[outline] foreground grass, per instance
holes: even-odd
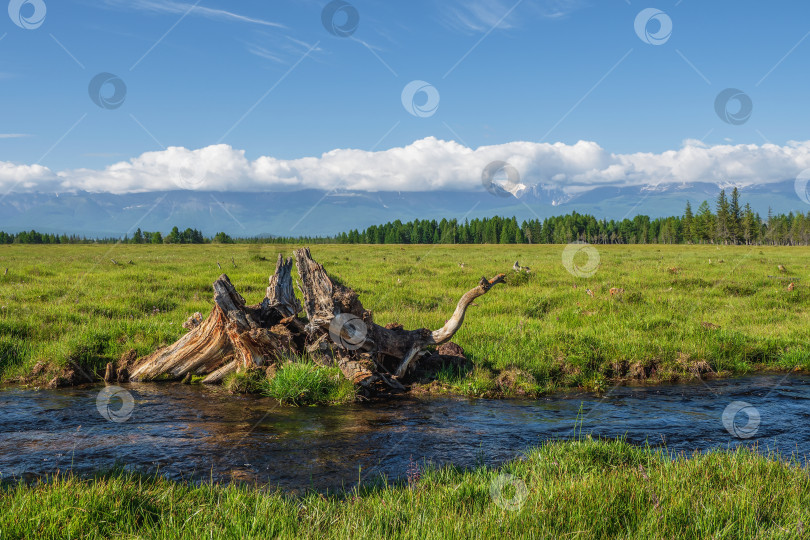
[[[511,367],[526,395],[574,386],[600,390],[616,379],[674,380],[714,374],[745,373],[762,367],[784,370],[810,368],[808,267],[810,247],[687,246],[596,246],[602,262],[593,276],[581,279],[567,272],[562,263],[563,246],[314,246],[312,255],[344,283],[356,289],[378,323],[398,322],[407,327],[440,327],[450,315],[459,297],[482,277],[509,271],[511,281],[476,301],[456,339],[472,361],[472,368],[442,370],[436,387],[473,395],[492,395],[512,391],[498,376]],[[195,310],[207,315],[211,306],[211,283],[224,271],[250,304],[261,300],[278,252],[290,255],[294,246],[189,245],[123,246],[0,246],[0,379],[8,382],[38,371],[34,384],[43,384],[71,361],[96,371],[132,348],[141,356],[183,335],[182,322]],[[532,275],[518,279],[510,269],[515,260],[532,268]],[[625,290],[611,297],[611,287]]]
[[[257,486],[192,485],[116,472],[91,479],[60,476],[42,484],[7,486],[0,493],[0,538],[122,537],[223,538],[587,538],[806,538],[810,524],[810,479],[799,463],[773,460],[746,449],[670,459],[660,453],[622,443],[587,440],[546,444],[498,470],[483,467],[465,471],[451,468],[412,470],[408,482],[355,488],[344,493],[295,496]]]

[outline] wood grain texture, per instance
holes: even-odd
[[[130,379],[143,381],[160,379],[179,380],[190,374],[205,376],[204,383],[221,382],[229,373],[278,365],[292,358],[309,355],[322,365],[336,365],[347,379],[371,393],[406,390],[403,384],[411,367],[425,355],[425,349],[448,342],[461,327],[468,307],[476,299],[504,280],[505,274],[500,274],[491,279],[482,278],[479,284],[461,297],[451,317],[442,328],[434,331],[426,328],[407,330],[397,325],[382,327],[373,322],[372,313],[364,308],[355,291],[331,279],[323,266],[313,260],[309,248],[302,248],[294,251],[294,259],[279,256],[262,304],[249,307],[224,273],[214,283],[214,305],[208,317],[202,320],[199,314],[192,316],[183,326],[190,331],[174,343],[136,361],[130,371]],[[292,271],[293,259],[298,269],[303,306],[294,295]],[[298,317],[303,307],[306,318]]]

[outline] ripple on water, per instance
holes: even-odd
[[[785,454],[810,455],[810,427],[807,401],[810,397],[810,377],[798,375],[761,375],[681,385],[617,387],[602,395],[567,393],[535,400],[473,400],[453,397],[406,399],[374,404],[300,408],[284,407],[267,398],[233,396],[196,385],[140,384],[123,385],[134,398],[135,407],[129,420],[118,423],[105,420],[95,407],[100,386],[57,390],[0,390],[0,476],[24,478],[68,470],[84,474],[119,466],[145,472],[157,471],[174,479],[258,482],[276,484],[288,489],[334,489],[378,476],[403,477],[411,460],[467,466],[483,463],[496,465],[545,440],[571,438],[583,434],[612,438],[624,436],[632,443],[651,443],[675,452],[728,448],[741,444],[758,445],[761,451],[777,450]],[[727,406],[734,401],[748,402],[761,416],[757,431],[749,440],[732,437],[721,420]]]

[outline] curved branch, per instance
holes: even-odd
[[[424,347],[432,345],[439,345],[450,340],[462,325],[466,311],[473,300],[485,294],[495,285],[504,281],[506,274],[500,274],[489,280],[483,277],[477,286],[466,293],[460,299],[452,316],[441,329],[431,332],[427,331],[423,334],[419,331],[411,331],[406,334],[412,341],[399,345],[401,350],[408,351],[402,356],[402,360],[395,372],[396,377],[404,376],[410,364]]]
[[[432,332],[431,337],[434,344],[438,345],[450,340],[462,325],[465,315],[467,309],[473,300],[485,294],[495,285],[503,282],[505,278],[505,274],[500,274],[489,280],[483,276],[478,286],[465,293],[460,299],[452,316],[441,329]]]

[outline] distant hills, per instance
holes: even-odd
[[[694,208],[705,199],[713,205],[722,185],[701,183],[620,188],[602,187],[574,195],[537,186],[511,185],[510,192],[497,188],[491,193],[482,189],[474,192],[437,191],[431,192],[378,192],[305,190],[289,192],[223,192],[177,191],[119,194],[81,192],[56,194],[9,194],[0,200],[0,230],[11,232],[34,229],[43,232],[78,234],[92,237],[121,236],[138,228],[167,232],[174,226],[196,228],[209,237],[220,231],[236,236],[301,236],[330,235],[396,220],[489,217],[495,215],[516,216],[519,221],[577,212],[591,214],[598,218],[617,219],[643,214],[653,217],[681,215],[688,199]],[[770,206],[775,213],[795,211],[808,212],[810,208],[795,193],[793,180],[739,188],[742,196],[764,219]]]

